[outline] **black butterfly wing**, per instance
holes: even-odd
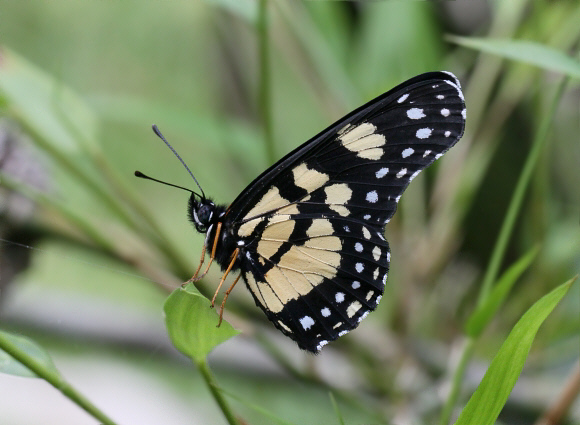
[[[456,143],[463,134],[465,122],[465,105],[458,80],[450,73],[434,72],[421,75],[407,81],[354,111],[289,154],[253,181],[229,207],[224,222],[240,246],[242,274],[257,304],[277,328],[297,342],[300,347],[316,353],[326,344],[354,328],[371,311],[375,309],[384,291],[390,259],[389,247],[383,235],[386,224],[394,213],[401,194],[413,178]]]

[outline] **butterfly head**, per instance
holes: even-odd
[[[194,225],[197,231],[204,234],[208,229],[216,220],[216,205],[210,200],[199,196],[198,194],[192,193],[189,199],[188,210],[188,215],[190,220]]]

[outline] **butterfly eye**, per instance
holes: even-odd
[[[207,225],[211,219],[212,214],[213,210],[212,206],[208,205],[202,205],[199,209],[197,213],[197,214],[199,221],[202,225]]]

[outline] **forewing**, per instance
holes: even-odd
[[[291,153],[261,175],[230,206],[226,218],[233,226],[234,235],[243,245],[242,272],[256,302],[278,328],[297,342],[301,348],[316,352],[328,342],[356,327],[369,311],[374,310],[383,293],[389,265],[389,248],[383,236],[385,225],[391,218],[402,193],[410,181],[457,142],[463,133],[465,121],[465,106],[459,83],[451,73],[437,72],[415,77],[356,110]]]

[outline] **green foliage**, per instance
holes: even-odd
[[[169,335],[174,345],[184,354],[192,359],[196,363],[204,361],[208,354],[218,345],[239,333],[227,321],[223,321],[218,328],[219,317],[214,310],[210,308],[210,301],[206,298],[190,283],[173,291],[164,304],[165,320]]]
[[[4,350],[8,349],[13,352],[19,353],[25,359],[33,359],[39,367],[53,374],[58,375],[59,373],[48,353],[31,339],[21,336],[14,335],[0,330],[0,372],[25,377],[37,377],[37,375],[24,364],[17,360]]]
[[[473,38],[449,36],[449,40],[462,46],[501,56],[505,58],[530,64],[543,68],[543,69],[558,72],[571,77],[580,78],[580,61],[571,57],[562,52],[539,43],[522,40],[511,40],[491,39]]]
[[[577,1],[474,0],[466,10],[453,9],[459,2],[308,2],[281,0],[208,0],[201,2],[72,2],[66,0],[17,2],[1,0],[2,38],[0,49],[0,136],[6,127],[21,146],[30,147],[50,171],[47,191],[35,189],[5,170],[0,148],[0,209],[17,193],[35,201],[34,216],[0,219],[0,238],[34,234],[42,240],[26,271],[0,289],[5,323],[19,334],[30,335],[47,347],[59,366],[72,359],[120,359],[158,383],[147,389],[157,403],[157,388],[172,388],[179,408],[214,413],[207,423],[390,423],[393,417],[410,417],[416,422],[449,424],[453,413],[464,403],[465,372],[476,363],[487,363],[520,316],[457,423],[493,423],[501,409],[514,410],[509,397],[535,337],[528,363],[538,379],[563,381],[569,365],[578,357],[578,284],[573,287],[536,336],[536,329],[566,291],[564,285],[546,295],[555,284],[577,273],[580,251],[576,205],[579,177],[577,131],[578,51],[580,7]],[[277,336],[239,284],[226,305],[236,313],[256,351],[228,350],[243,338],[218,345],[238,333],[227,323],[216,329],[217,316],[203,295],[213,293],[220,274],[213,269],[197,288],[179,286],[193,271],[203,239],[186,223],[184,194],[132,179],[135,168],[189,188],[187,175],[149,130],[155,122],[188,163],[207,193],[226,205],[276,157],[288,152],[347,112],[403,80],[426,70],[448,69],[459,76],[466,96],[468,129],[463,139],[440,163],[411,183],[387,232],[393,256],[388,288],[379,308],[356,331],[325,348],[321,356],[307,357]],[[34,371],[95,417],[104,417],[50,366],[43,349],[3,332],[0,339],[30,358],[30,362],[3,354],[4,372],[31,374],[29,365],[42,365]],[[196,371],[159,347],[168,345],[150,329],[162,328],[162,309],[173,345],[194,360]],[[530,399],[518,400],[518,408],[531,417],[548,408]],[[122,400],[131,413],[148,410],[146,404]],[[252,363],[254,351],[268,355],[264,369]],[[0,268],[11,262],[6,242],[0,249]],[[107,374],[102,378],[113,387],[123,374]],[[451,389],[444,401],[434,395],[442,385]],[[553,72],[572,78],[555,86]],[[457,356],[451,356],[458,341],[466,341]],[[104,303],[96,319],[87,312]]]
[[[474,338],[479,336],[495,315],[500,307],[505,301],[512,287],[524,271],[529,268],[532,262],[537,256],[539,249],[536,247],[528,252],[508,269],[504,273],[498,280],[488,298],[478,305],[470,316],[465,325],[465,331],[467,335]]]
[[[536,302],[521,318],[516,324],[492,361],[482,381],[462,412],[455,425],[490,425],[494,424],[506,402],[522,370],[538,329],[544,321],[565,295],[576,278],[574,278],[559,286]]]

